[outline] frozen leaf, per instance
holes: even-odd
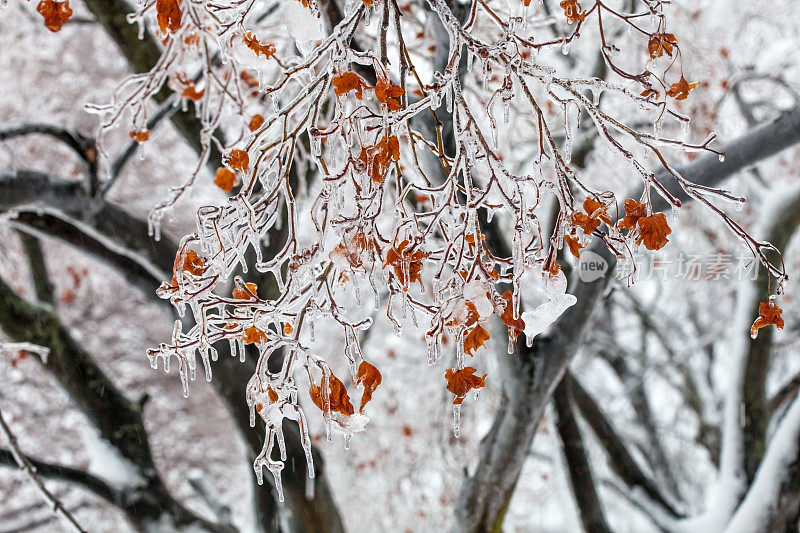
[[[355,95],[359,100],[362,99],[364,89],[369,89],[370,87],[359,75],[354,72],[346,71],[333,77],[332,82],[336,96],[341,96],[351,91],[355,91]]]
[[[279,397],[276,391],[275,391],[270,387],[267,388],[268,397],[271,402],[276,402],[279,398]]]
[[[484,346],[485,341],[489,339],[490,337],[489,333],[480,325],[476,325],[466,336],[464,340],[464,351],[470,355],[474,355],[474,351]]]
[[[682,76],[678,82],[672,84],[666,94],[670,97],[674,98],[677,100],[685,100],[688,96],[691,90],[698,86],[700,82],[690,83]]]
[[[515,317],[515,311],[513,303],[513,292],[509,290],[503,293],[502,298],[505,302],[505,308],[500,316],[502,321],[508,328],[510,337],[516,339],[518,335],[524,331],[525,323],[523,319],[519,317]]]
[[[446,369],[445,376],[447,383],[447,390],[456,396],[453,401],[454,406],[462,403],[467,393],[474,389],[483,388],[485,385],[486,374],[480,377],[475,375],[476,369],[472,367],[466,367],[460,370],[452,368]]]
[[[145,142],[149,139],[150,129],[145,129],[143,130],[131,130],[129,133],[130,138],[137,142],[137,143],[141,143]]]
[[[410,252],[407,248],[410,243],[408,240],[404,240],[397,246],[389,249],[384,267],[392,266],[394,274],[399,283],[405,288],[408,283],[421,282],[420,272],[421,273],[422,260],[426,258],[427,254],[419,250]],[[406,271],[408,275],[406,279]]]
[[[229,155],[228,164],[232,169],[241,171],[242,172],[247,172],[249,167],[249,156],[247,152],[243,150],[237,149],[233,149]]]
[[[335,375],[331,374],[329,380],[329,394],[330,408],[331,412],[337,412],[347,416],[353,415],[355,411],[352,405],[344,385]],[[321,387],[312,383],[309,388],[309,394],[313,402],[320,410],[325,411],[325,407]]]
[[[625,215],[617,224],[617,229],[632,229],[636,227],[638,220],[646,216],[646,204],[630,199],[626,199],[624,203]]]
[[[386,136],[374,146],[364,146],[359,156],[359,160],[363,162],[367,169],[367,173],[371,176],[372,182],[383,183],[385,174],[392,162],[399,160],[399,139],[395,136]]]
[[[267,59],[268,59],[275,54],[276,50],[274,45],[269,43],[264,45],[261,44],[258,40],[251,32],[247,32],[243,37],[243,40],[246,46],[254,52],[256,56],[263,55]]]
[[[585,213],[578,212],[572,213],[572,223],[576,226],[581,227],[586,235],[590,235],[604,222],[609,225],[610,219],[608,215],[606,206],[591,197],[587,197],[584,201],[583,206]]]
[[[357,383],[363,385],[364,389],[362,395],[359,411],[359,413],[362,413],[365,406],[372,398],[373,393],[382,382],[382,378],[381,374],[376,367],[365,361],[362,361],[357,372]]]
[[[216,172],[216,176],[214,180],[214,184],[224,191],[229,193],[238,183],[238,178],[234,172],[224,167],[219,167]]]
[[[578,0],[564,0],[560,2],[560,6],[563,10],[569,24],[579,21],[583,21],[585,17],[585,14],[582,10],[582,8]]]
[[[639,229],[639,236],[637,240],[637,244],[644,244],[647,249],[652,250],[658,250],[665,246],[668,242],[667,236],[672,233],[667,221],[666,216],[662,213],[656,213],[652,215],[639,218],[637,222]]]
[[[254,283],[248,282],[245,283],[247,290],[244,289],[237,285],[233,290],[232,293],[233,298],[239,300],[250,300],[254,298],[250,294],[257,296],[257,292],[258,286]]]
[[[259,114],[255,114],[251,119],[248,125],[249,131],[255,131],[263,125],[264,121],[264,117]]]
[[[204,95],[205,89],[198,91],[196,87],[192,85],[192,86],[187,87],[182,91],[181,96],[185,98],[189,99],[193,101],[199,101]]]
[[[779,329],[783,329],[784,325],[784,321],[781,315],[782,309],[776,305],[772,299],[759,303],[759,315],[751,327],[750,334],[753,339],[757,338],[758,334],[758,330],[769,325],[774,325]]]
[[[201,276],[204,271],[204,265],[203,261],[195,251],[190,249],[183,255],[179,252],[175,262],[175,270],[179,269],[197,276]]]
[[[400,99],[404,93],[402,88],[387,81],[379,80],[374,89],[377,100],[388,107],[392,111],[397,111],[401,109]]]
[[[661,32],[652,34],[648,42],[648,53],[651,58],[656,58],[661,57],[665,54],[671,57],[674,49],[677,45],[677,39],[673,34]]]
[[[163,34],[168,32],[175,33],[181,27],[182,15],[180,7],[181,0],[157,0],[156,5],[158,24]]]
[[[45,27],[52,32],[58,32],[69,19],[73,13],[69,5],[69,1],[57,2],[53,0],[41,0],[37,6],[37,11],[41,14],[44,19]]]
[[[267,342],[267,338],[266,333],[262,330],[254,326],[250,326],[244,330],[242,337],[243,342],[247,345],[254,344],[264,344]]]
[[[580,258],[580,250],[585,246],[580,243],[579,238],[569,235],[565,235],[564,239],[572,255],[577,258]]]

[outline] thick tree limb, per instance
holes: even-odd
[[[29,264],[34,285],[35,293],[38,301],[49,305],[53,305],[55,300],[54,295],[54,288],[48,273],[43,250],[40,240],[35,237],[23,232],[19,232],[21,240],[29,259]]]
[[[610,532],[597,491],[582,435],[573,411],[572,386],[572,380],[569,375],[565,375],[556,389],[553,397],[553,401],[557,415],[556,427],[562,442],[562,448],[569,472],[570,484],[584,530],[589,533],[601,533]]]

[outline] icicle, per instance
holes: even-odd
[[[461,404],[453,404],[453,433],[455,438],[460,438],[460,416]]]
[[[180,367],[179,373],[180,375],[180,379],[182,386],[184,399],[189,397],[188,376],[186,366],[182,361]]]

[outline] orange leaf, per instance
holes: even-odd
[[[639,218],[637,222],[640,234],[637,240],[637,244],[644,244],[647,249],[652,250],[657,250],[663,247],[667,244],[668,240],[667,236],[672,233],[664,213],[656,213],[652,215]]]
[[[571,220],[573,224],[583,229],[585,235],[589,235],[593,233],[600,225],[601,221],[597,219],[594,219],[580,212],[576,212],[572,214]]]
[[[232,295],[234,299],[243,300],[249,300],[253,297],[245,290],[237,285],[233,288]],[[245,284],[248,291],[253,294],[257,296],[257,286],[255,283],[247,282]]]
[[[243,40],[246,46],[252,50],[257,55],[255,56],[262,55],[268,60],[276,51],[275,46],[271,44],[262,45],[258,40],[251,32],[247,32],[247,34],[243,36]]]
[[[335,247],[332,253],[344,258],[349,263],[351,267],[355,269],[363,267],[363,255],[365,251],[374,251],[378,248],[373,237],[367,237],[363,231],[359,230],[350,239],[344,238],[342,242]]]
[[[335,375],[331,374],[329,380],[329,394],[330,408],[331,412],[338,412],[344,415],[349,416],[354,414],[354,410],[344,385]],[[321,387],[312,383],[309,388],[309,394],[313,402],[320,410],[325,411],[325,406],[323,400]]]
[[[180,252],[176,258],[175,270],[179,268],[185,272],[191,273],[196,276],[201,276],[204,271],[204,266],[202,258],[193,250],[189,250],[183,257]]]
[[[597,218],[606,223],[610,223],[610,219],[608,215],[606,206],[600,202],[591,197],[587,197],[584,201],[583,205],[584,209],[589,216],[593,218]]]
[[[503,293],[502,298],[506,303],[505,307],[500,317],[509,329],[509,335],[514,339],[516,339],[518,335],[524,331],[525,323],[520,317],[515,317],[515,311],[513,303],[513,292],[509,290]]]
[[[386,136],[374,146],[364,146],[358,159],[367,166],[367,172],[371,177],[372,181],[379,183],[384,182],[384,175],[390,166],[392,161],[399,161],[399,139],[395,136]]]
[[[782,309],[776,305],[774,301],[770,300],[759,303],[759,316],[754,322],[751,328],[750,334],[753,339],[757,338],[758,334],[758,330],[769,325],[774,325],[779,329],[783,329],[784,325],[784,321],[781,315]]]
[[[693,83],[689,83],[682,75],[678,82],[672,84],[666,94],[671,97],[677,100],[685,100],[688,96],[691,90],[698,86],[699,82]]]
[[[230,152],[228,164],[232,169],[237,170],[244,172],[247,172],[249,165],[249,156],[247,152],[239,149],[235,149]]]
[[[400,99],[404,93],[402,88],[387,81],[379,80],[375,87],[375,94],[378,101],[385,105],[392,111],[397,111],[401,109]]]
[[[652,34],[648,42],[648,53],[651,58],[661,57],[665,54],[672,58],[673,48],[678,45],[676,37],[673,34],[661,32]]]
[[[464,340],[464,351],[470,355],[474,355],[473,352],[478,349],[484,346],[485,341],[490,338],[489,333],[480,325],[478,325],[468,333]]]
[[[139,131],[133,130],[129,132],[129,136],[138,143],[143,143],[149,139],[150,130],[148,129]]]
[[[263,125],[264,121],[264,117],[259,114],[255,114],[251,119],[248,126],[251,131],[255,131]]]
[[[404,240],[397,246],[389,249],[384,267],[392,265],[396,279],[402,286],[406,287],[408,282],[412,283],[418,281],[422,282],[420,277],[422,260],[426,258],[427,254],[419,250],[410,253],[406,248],[409,244],[409,240]],[[407,268],[408,280],[406,280],[405,268]]]
[[[267,342],[266,333],[260,329],[254,326],[250,326],[244,330],[242,337],[243,342],[247,345],[254,344],[263,344]]]
[[[359,100],[362,99],[364,89],[369,89],[370,87],[359,75],[354,72],[346,71],[333,77],[332,82],[336,96],[341,96],[351,91],[355,91],[356,96]]]
[[[189,99],[193,101],[199,101],[204,95],[205,90],[197,91],[196,86],[189,86],[184,89],[181,94],[181,97]]]
[[[224,191],[229,193],[238,183],[238,178],[234,172],[224,167],[219,167],[216,172],[216,176],[214,180],[214,184]]]
[[[563,10],[569,24],[579,21],[583,21],[585,17],[585,14],[582,10],[580,3],[576,0],[564,0],[560,2],[560,6]]]
[[[570,251],[573,256],[579,259],[580,257],[580,250],[585,246],[579,243],[579,239],[570,235],[565,235],[564,239],[567,244]]]
[[[168,30],[173,33],[179,30],[181,26],[182,14],[180,7],[181,0],[157,0],[156,6],[158,23],[162,33],[167,33]]]
[[[372,398],[372,394],[381,383],[382,382],[382,378],[381,374],[376,367],[365,361],[362,361],[358,368],[357,377],[357,384],[363,384],[364,388],[362,395],[359,413],[362,413],[365,406]]]
[[[485,387],[485,383],[486,373],[481,377],[474,375],[476,369],[472,367],[466,367],[460,370],[452,369],[446,369],[445,376],[447,383],[447,390],[456,396],[452,403],[455,405],[461,404],[467,393],[471,390]]]
[[[578,212],[573,213],[571,218],[572,222],[575,226],[581,227],[586,235],[590,235],[604,222],[610,225],[610,219],[608,215],[606,206],[592,197],[588,197],[584,200],[583,207],[586,214]]]
[[[617,223],[617,229],[633,229],[637,224],[638,220],[646,215],[646,204],[630,199],[626,199],[624,203],[624,207],[626,215]]]
[[[45,27],[52,32],[58,32],[69,19],[73,13],[72,9],[69,6],[69,1],[59,2],[52,0],[41,0],[37,6],[37,11],[41,14],[44,20]]]
[[[269,400],[272,402],[276,402],[277,401],[279,397],[277,393],[270,387],[268,387],[267,391]]]
[[[283,327],[283,331],[285,335],[290,335],[293,331],[293,326],[291,322],[286,322]]]

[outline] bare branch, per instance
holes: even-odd
[[[563,378],[554,392],[553,401],[557,415],[556,427],[562,442],[563,453],[569,470],[570,484],[584,530],[590,533],[602,533],[611,531],[606,521],[586,451],[585,443],[573,411],[572,386],[573,381],[568,373]]]
[[[102,479],[86,471],[59,464],[54,464],[28,457],[28,460],[38,475],[47,478],[59,480],[74,484],[88,490],[94,494],[115,505],[120,505],[122,494]],[[0,449],[0,464],[11,466],[17,465],[12,450]]]
[[[578,380],[573,377],[571,381],[574,400],[584,419],[594,432],[609,458],[609,465],[620,478],[631,488],[640,487],[653,500],[662,506],[668,514],[674,517],[679,517],[680,513],[661,493],[656,485],[642,470],[627,448],[623,440],[618,434],[610,420],[588,392],[581,385]]]
[[[58,498],[57,498],[47,489],[33,464],[27,458],[20,448],[16,437],[4,419],[1,411],[0,414],[0,428],[11,448],[10,454],[18,465],[21,470],[26,473],[44,499],[52,506],[53,513],[60,517],[70,528],[81,533],[86,532]]]

